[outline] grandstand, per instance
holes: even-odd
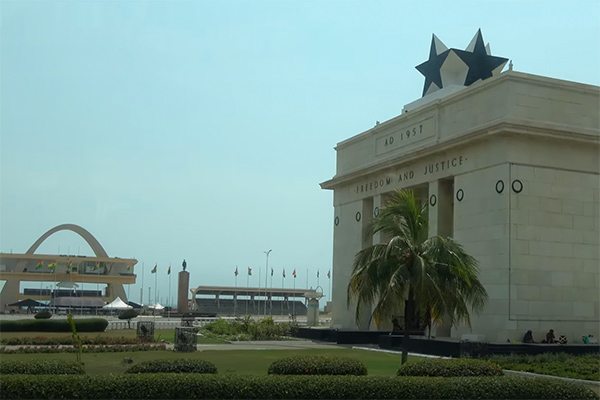
[[[193,306],[197,312],[225,316],[248,315],[307,315],[307,310],[305,293],[308,289],[267,288],[266,290],[261,288],[233,287],[200,286],[192,290],[193,300]]]

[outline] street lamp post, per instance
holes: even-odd
[[[267,299],[268,295],[267,291],[268,273],[268,264],[269,256],[272,250],[272,249],[267,250],[269,251],[263,251],[266,255],[266,260],[265,279],[265,291],[264,310],[264,314],[266,317],[267,313]]]

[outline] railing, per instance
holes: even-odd
[[[129,325],[131,329],[137,329],[137,323],[140,321],[153,321],[155,324],[155,329],[173,329],[176,327],[180,327],[184,326],[182,320],[180,319],[165,320],[161,319],[154,319],[151,317],[146,318],[137,319],[130,321],[130,325],[128,323],[126,320],[110,320],[108,325],[107,330],[128,329]],[[196,318],[193,322],[193,327],[201,327],[211,322],[219,318]]]

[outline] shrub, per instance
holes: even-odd
[[[33,399],[42,398],[66,399],[81,398],[110,399],[168,398],[185,399],[193,398],[200,399],[259,399],[263,398],[280,399],[491,399],[597,399],[596,393],[585,387],[567,382],[544,379],[532,379],[517,377],[452,377],[448,378],[406,377],[400,379],[396,377],[350,376],[264,376],[201,374],[126,374],[120,375],[68,376],[49,376],[0,375],[0,399],[27,398]]]
[[[281,359],[276,361],[271,364],[268,370],[268,374],[287,375],[367,375],[367,367],[359,360],[349,358],[326,356],[303,356],[294,356]]]
[[[71,332],[71,328],[66,319],[26,319],[24,320],[0,320],[0,332],[21,332],[30,331],[53,332]],[[101,332],[105,330],[108,325],[108,320],[101,318],[86,318],[84,319],[75,320],[76,328],[78,332]]]
[[[0,343],[7,345],[71,345],[73,342],[72,338],[67,336],[57,337],[47,337],[43,336],[29,337],[23,336],[21,337],[12,337],[0,339]],[[100,336],[93,337],[87,336],[81,337],[82,344],[87,345],[125,344],[136,344],[140,342],[136,337],[122,337]]]
[[[139,312],[133,309],[128,309],[119,313],[118,318],[118,319],[123,320],[129,320],[138,316],[139,314]]]
[[[60,375],[73,375],[84,374],[85,372],[81,363],[65,361],[51,360],[32,360],[28,361],[10,360],[2,360],[0,363],[0,375],[11,374],[47,375],[49,374]]]
[[[493,356],[489,360],[499,364],[502,368],[507,369],[572,378],[590,380],[600,381],[600,359],[598,353],[581,355],[573,355],[562,353],[543,353],[545,354],[530,355]]]
[[[41,311],[37,313],[34,316],[35,319],[49,319],[52,317],[52,313],[49,311]]]
[[[139,344],[135,345],[102,345],[82,346],[82,352],[85,353],[123,352],[140,351],[145,351],[166,350],[166,344]],[[13,349],[7,349],[4,347],[0,347],[0,354],[21,354],[44,353],[67,353],[78,352],[78,349],[71,347],[61,347],[56,345],[54,346],[32,347],[21,347]]]
[[[400,376],[419,376],[442,377],[473,376],[490,376],[503,375],[502,369],[495,363],[483,360],[469,359],[428,359],[408,363],[400,367],[397,373]]]
[[[176,360],[154,360],[143,362],[133,366],[126,371],[128,373],[196,373],[203,374],[210,373],[212,374],[217,373],[217,368],[213,363],[204,360],[182,359]]]

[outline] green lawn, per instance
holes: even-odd
[[[203,359],[213,362],[217,367],[220,374],[232,374],[265,375],[270,364],[277,359],[294,355],[323,355],[323,354],[356,358],[364,362],[367,366],[369,375],[394,376],[401,360],[399,355],[361,350],[345,349],[333,349],[329,350],[317,349],[308,349],[304,350],[222,350],[202,351],[191,353],[178,353],[170,351],[151,351],[108,353],[83,353],[82,358],[87,373],[93,375],[121,374],[132,364],[124,363],[125,359],[132,359],[134,363],[155,359],[171,359],[184,358]],[[36,354],[2,354],[2,360],[45,360],[75,360],[75,354],[63,353],[38,353]]]

